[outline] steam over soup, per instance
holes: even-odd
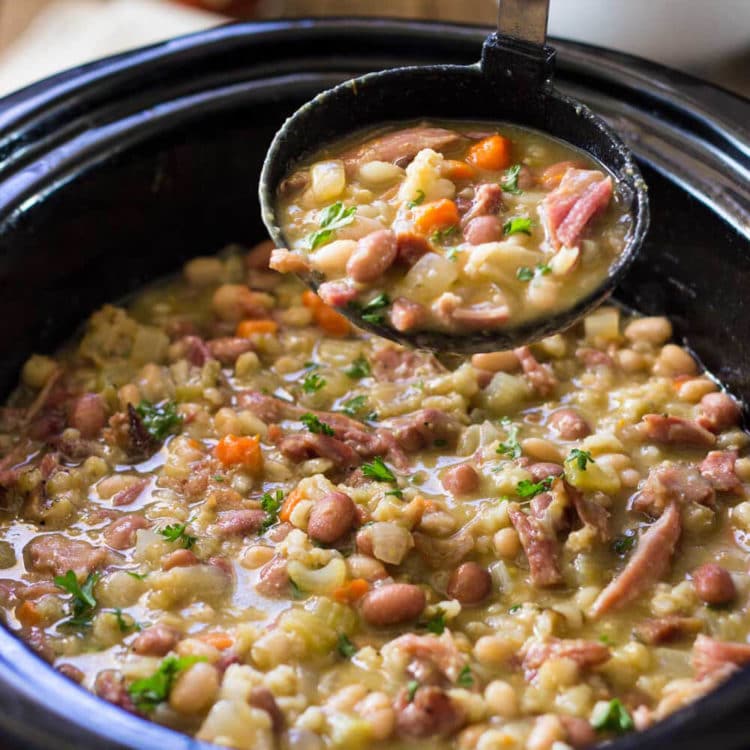
[[[672,338],[668,319],[629,317],[614,307],[601,308],[568,332],[516,350],[476,354],[449,371],[429,354],[406,350],[357,330],[297,280],[268,271],[269,242],[250,250],[191,260],[179,277],[141,291],[127,307],[105,306],[89,319],[81,335],[54,356],[32,355],[0,418],[0,609],[8,627],[66,676],[123,709],[213,743],[242,750],[466,750],[578,748],[648,726],[707,692],[750,659],[747,571],[750,463],[738,406]]]
[[[599,287],[626,244],[632,220],[611,176],[586,153],[535,131],[507,125],[453,124],[443,126],[423,125],[367,133],[327,148],[286,179],[279,188],[276,219],[290,247],[274,252],[272,267],[307,275],[320,285],[319,296],[330,306],[355,309],[365,321],[386,325],[402,333],[425,330],[456,334],[512,327],[573,307]]]

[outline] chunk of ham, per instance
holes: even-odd
[[[337,280],[322,283],[319,287],[317,291],[319,297],[325,304],[334,307],[344,307],[358,297],[358,290],[346,281]]]
[[[45,573],[53,575],[64,575],[68,570],[72,570],[80,578],[84,578],[93,571],[104,566],[111,561],[110,552],[104,547],[95,547],[87,542],[81,540],[71,539],[60,534],[50,534],[36,537],[29,542],[24,550],[27,568],[30,572]]]
[[[419,410],[406,416],[394,418],[385,423],[392,432],[397,443],[402,449],[408,452],[412,452],[431,447],[436,444],[447,446],[454,445],[461,431],[461,424],[453,417],[437,409],[428,408]]]
[[[135,545],[136,541],[136,532],[140,529],[148,528],[150,525],[146,518],[138,514],[130,514],[115,520],[107,526],[103,533],[104,540],[106,544],[114,549],[123,550]]]
[[[558,659],[563,658],[572,660],[582,669],[591,669],[607,662],[612,657],[609,648],[604,644],[600,642],[581,639],[563,639],[552,638],[549,640],[528,642],[521,651],[523,669],[527,680],[532,680],[544,662],[550,659]]]
[[[554,374],[549,366],[538,362],[528,346],[522,346],[513,350],[518,358],[524,373],[531,386],[540,396],[545,397],[552,395],[558,385],[558,381]]]
[[[461,222],[464,227],[476,217],[485,216],[493,216],[497,214],[502,205],[502,189],[498,183],[485,183],[476,186],[474,197],[468,210],[462,218]]]
[[[643,440],[664,444],[706,447],[712,447],[716,441],[716,436],[695,421],[678,417],[659,414],[648,414],[643,416],[641,422],[635,427],[636,431]]]
[[[236,536],[243,536],[257,533],[265,521],[266,515],[265,511],[258,509],[238,509],[232,510],[220,511],[217,515],[216,522],[214,528],[218,536],[224,538],[228,538]]]
[[[735,472],[735,465],[737,458],[737,451],[730,450],[728,451],[711,451],[699,466],[700,475],[711,484],[714,490],[724,492],[742,493],[742,484]]]
[[[315,458],[326,458],[330,460],[339,468],[354,468],[360,463],[360,457],[355,450],[342,441],[328,435],[308,433],[298,433],[284,436],[279,442],[278,447],[284,456],[295,462],[299,462]]]
[[[571,247],[577,245],[581,235],[592,218],[607,207],[612,197],[613,191],[612,178],[599,171],[569,168],[565,173],[558,187],[548,194],[543,201],[540,210],[549,241],[553,248],[557,249],[562,246]]]
[[[597,618],[611,610],[616,609],[630,602],[642,594],[655,582],[663,577],[669,566],[682,530],[680,510],[676,503],[671,503],[664,511],[660,518],[650,526],[641,536],[637,546],[626,566],[605,588],[596,599],[590,611],[591,618]]]
[[[531,579],[534,586],[541,587],[553,586],[562,582],[562,574],[558,559],[558,544],[556,539],[544,523],[534,516],[526,515],[517,503],[511,503],[508,507],[508,516],[517,532],[528,561]]]
[[[693,646],[692,665],[698,679],[729,666],[740,667],[750,663],[750,644],[719,641],[701,634],[696,639]]]
[[[403,737],[419,739],[434,736],[444,736],[452,734],[464,725],[467,717],[464,709],[458,704],[453,702],[449,695],[440,688],[433,686],[418,687],[411,699],[406,688],[400,691],[394,703],[397,733]]]
[[[694,635],[703,629],[703,621],[698,618],[675,615],[669,615],[663,617],[644,620],[635,627],[633,632],[639,641],[648,645],[659,645],[676,641]]]
[[[611,532],[609,526],[609,521],[610,515],[606,508],[599,504],[593,499],[586,498],[582,492],[566,482],[565,488],[577,515],[583,525],[592,527],[601,541],[606,542],[611,539]]]
[[[380,349],[374,354],[372,366],[374,376],[377,380],[390,382],[435,375],[447,371],[431,353],[398,348],[391,346],[387,346]]]
[[[666,507],[672,504],[684,505],[695,503],[709,507],[715,507],[715,493],[712,484],[694,467],[667,461],[652,467],[644,483],[631,501],[631,507],[634,511],[645,513],[653,517],[659,517]]]
[[[497,303],[485,303],[474,305],[465,305],[463,298],[451,292],[444,292],[433,304],[433,309],[436,315],[448,325],[457,323],[468,329],[475,330],[490,329],[506,322],[510,316],[510,307],[503,302]]]

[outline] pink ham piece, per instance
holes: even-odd
[[[728,666],[740,667],[750,663],[750,644],[718,641],[701,634],[696,639],[693,646],[692,664],[698,679]]]
[[[735,492],[742,493],[742,484],[735,472],[735,465],[737,458],[737,451],[711,451],[700,465],[699,470],[702,477],[710,483],[714,490],[722,492]]]
[[[542,203],[541,212],[550,243],[556,249],[562,246],[573,247],[577,244],[582,233],[591,219],[607,207],[612,197],[613,189],[612,178],[597,170],[588,170],[569,168],[565,173],[558,187],[547,195]]]
[[[530,642],[522,649],[522,666],[527,680],[532,680],[543,663],[551,658],[564,658],[572,660],[582,669],[590,669],[601,665],[611,658],[610,650],[606,645],[600,642],[577,639],[562,639],[553,638],[544,642]]]
[[[715,508],[715,493],[711,483],[695,467],[666,461],[650,468],[648,476],[638,492],[631,500],[631,509],[655,517],[659,517],[667,506],[674,503],[684,506],[690,503],[696,503],[711,508]]]
[[[668,416],[660,414],[645,414],[635,429],[643,440],[672,445],[682,445],[706,447],[712,447],[716,441],[716,436],[695,421],[673,416]]]
[[[508,507],[508,515],[519,536],[520,541],[528,560],[531,578],[533,585],[539,587],[553,586],[562,582],[562,575],[557,557],[557,541],[544,523],[534,516],[526,515],[517,503],[511,503]]]
[[[528,346],[523,346],[513,350],[518,358],[524,373],[531,385],[538,394],[543,397],[547,397],[553,393],[558,384],[557,379],[549,366],[539,363],[534,356]]]
[[[676,503],[671,503],[665,510],[660,519],[651,525],[641,536],[636,549],[624,569],[601,592],[591,608],[590,616],[595,619],[613,609],[621,607],[639,596],[666,573],[681,533],[682,526],[680,512]]]

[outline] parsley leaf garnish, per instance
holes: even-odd
[[[73,570],[69,570],[62,576],[55,576],[53,580],[58,587],[71,594],[70,604],[71,610],[71,617],[63,624],[78,627],[86,627],[90,625],[97,602],[93,594],[93,588],[101,577],[98,572],[89,573],[83,584],[79,584],[77,577]]]
[[[140,574],[136,572],[130,571],[126,571],[127,575],[128,575],[137,580],[144,581],[147,575],[148,574]]]
[[[522,480],[517,484],[516,491],[521,498],[528,499],[532,498],[541,493],[547,490],[551,487],[553,481],[553,477],[546,477],[546,478],[536,483],[526,479]]]
[[[498,446],[496,451],[498,454],[505,455],[512,459],[516,459],[521,456],[522,450],[517,437],[518,433],[518,426],[514,424],[506,417],[501,420],[501,424],[506,430],[508,435],[505,442],[501,442]]]
[[[581,450],[574,447],[566,459],[569,462],[575,462],[579,470],[584,471],[586,470],[587,463],[596,463],[589,451]]]
[[[277,489],[274,494],[266,493],[263,494],[260,501],[261,507],[267,514],[265,519],[261,527],[261,531],[265,531],[277,522],[278,518],[278,513],[284,501],[284,495],[282,490]]]
[[[421,189],[417,191],[415,197],[413,200],[407,202],[407,207],[411,209],[417,206],[422,204],[425,198],[425,192]]]
[[[513,614],[516,612],[520,611],[523,605],[521,604],[514,604],[516,605],[512,605],[508,610],[508,613]]]
[[[592,714],[590,723],[594,729],[600,732],[612,732],[620,734],[634,730],[634,722],[627,710],[619,699],[612,699],[606,704],[602,704],[597,706]]]
[[[394,496],[400,499],[404,498],[403,497],[403,491],[400,489],[392,489],[385,492],[385,496]]]
[[[326,423],[322,421],[314,414],[310,413],[301,415],[300,420],[307,428],[311,433],[322,434],[328,436],[333,436],[335,433],[333,429]]]
[[[407,694],[408,702],[410,703],[412,702],[419,687],[419,682],[415,680],[412,680],[407,683]]]
[[[154,405],[148,401],[144,400],[135,407],[135,411],[139,416],[146,431],[155,439],[161,442],[170,434],[178,432],[183,422],[183,417],[178,413],[175,402],[170,401],[162,405]]]
[[[357,208],[355,205],[345,209],[341,201],[338,201],[323,210],[320,215],[320,219],[319,223],[320,229],[309,236],[308,240],[311,249],[315,249],[321,245],[326,243],[332,238],[335,231],[349,224],[353,221]]]
[[[182,657],[168,656],[162,661],[156,671],[149,677],[134,681],[127,689],[130,696],[138,709],[145,712],[151,712],[161,703],[168,699],[176,677],[183,671],[200,661],[206,661],[205,657],[191,655]]]
[[[519,266],[516,271],[516,277],[518,280],[526,282],[531,280],[533,278],[534,274],[533,270],[526,266]]]
[[[506,170],[504,176],[500,182],[500,186],[504,192],[516,195],[523,193],[518,187],[518,182],[521,166],[520,164],[515,164]]]
[[[337,650],[342,657],[349,659],[356,653],[357,649],[347,635],[343,633],[338,635]]]
[[[175,523],[167,526],[158,532],[169,542],[179,542],[184,549],[191,549],[197,540],[197,538],[186,533],[187,524],[179,524]]]
[[[351,417],[357,417],[358,414],[365,409],[367,401],[367,397],[363,395],[359,395],[345,401],[342,405],[341,411],[345,414]]]
[[[446,625],[444,612],[438,611],[434,616],[427,621],[425,626],[428,631],[439,636],[444,632]]]
[[[362,464],[362,472],[365,477],[382,482],[396,482],[396,477],[384,462],[381,457],[375,457],[371,462]]]
[[[141,631],[141,626],[134,620],[131,622],[127,621],[123,616],[122,610],[120,608],[116,608],[112,611],[114,612],[119,630],[123,633],[128,633],[134,631]]]
[[[302,388],[305,393],[313,393],[318,391],[326,385],[326,380],[317,373],[315,372],[308,372],[305,376],[302,382]]]
[[[435,230],[430,236],[431,241],[435,243],[441,243],[450,237],[458,231],[458,227],[454,225],[441,229]]]
[[[618,554],[622,554],[632,549],[635,543],[635,536],[622,535],[615,538],[612,544],[612,550]]]
[[[384,293],[380,293],[360,308],[359,312],[361,319],[374,324],[381,324],[384,320],[384,310],[390,303],[389,297]]]
[[[368,377],[371,373],[371,368],[367,359],[363,356],[359,356],[353,362],[344,372],[350,378],[354,380],[358,380],[364,377]]]
[[[471,687],[474,683],[474,678],[469,665],[465,665],[462,669],[458,676],[456,683],[458,685],[461,687],[467,688]]]
[[[536,265],[536,269],[540,275],[547,275],[551,273],[552,269],[550,265],[545,263],[540,263]]]
[[[503,231],[505,235],[511,235],[519,233],[523,233],[529,235],[532,233],[532,221],[530,218],[520,217],[513,217],[506,221],[503,226]]]

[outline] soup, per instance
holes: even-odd
[[[278,270],[301,273],[318,284],[320,297],[331,306],[351,309],[367,322],[405,333],[428,330],[457,334],[518,326],[574,307],[599,287],[627,243],[632,220],[611,176],[587,154],[539,132],[505,125],[451,123],[441,126],[425,124],[359,135],[325,149],[280,184],[276,219],[290,247],[275,252],[271,265]]]
[[[105,306],[89,319],[82,333],[54,356],[33,355],[23,367],[20,384],[0,413],[0,607],[7,626],[64,675],[123,709],[218,745],[244,750],[354,748],[465,750],[578,748],[648,726],[707,692],[750,659],[747,575],[750,463],[739,407],[672,337],[668,319],[631,317],[615,307],[602,307],[570,331],[517,350],[477,354],[448,370],[429,354],[406,350],[358,330],[295,279],[268,271],[269,242],[252,249],[191,260],[180,276],[141,291],[127,306]]]

